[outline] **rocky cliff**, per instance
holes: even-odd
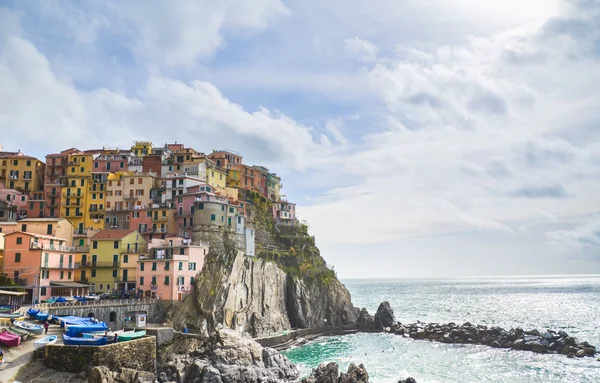
[[[359,314],[352,304],[349,292],[337,278],[334,271],[327,266],[305,225],[278,227],[271,217],[269,202],[254,195],[248,195],[252,207],[248,209],[248,224],[255,228],[257,243],[257,254],[253,257],[246,256],[240,251],[234,238],[228,232],[215,230],[204,230],[194,240],[211,243],[204,268],[197,278],[194,290],[181,304],[171,310],[169,318],[176,328],[186,326],[194,331],[207,335],[211,334],[219,324],[241,332],[247,332],[256,337],[272,335],[294,328],[308,328],[324,326],[339,326],[355,324]]]

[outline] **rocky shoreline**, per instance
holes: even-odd
[[[395,320],[394,313],[388,302],[383,302],[379,305],[376,315],[372,316],[364,309],[360,312],[358,320],[358,327],[363,329],[370,330],[374,329],[418,340],[426,340],[454,344],[473,344],[484,345],[496,348],[502,348],[546,354],[561,354],[570,357],[593,357],[597,354],[596,347],[591,345],[587,342],[580,342],[563,331],[543,330],[525,330],[518,328],[507,330],[500,327],[490,327],[482,325],[473,325],[467,322],[461,325],[454,323],[441,324],[437,323],[426,323],[420,322],[409,324],[403,324]]]

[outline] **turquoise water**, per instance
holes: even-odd
[[[563,330],[580,339],[600,347],[600,276],[569,276],[565,277],[530,277],[441,280],[345,280],[345,284],[352,294],[354,304],[374,313],[380,301],[388,300],[394,309],[397,320],[407,323],[419,320],[426,322],[467,322],[496,326]],[[452,345],[414,340],[387,334],[356,334],[347,336],[321,338],[304,346],[287,350],[286,355],[299,366],[304,375],[321,362],[337,361],[345,370],[350,362],[365,364],[373,382],[390,383],[407,376],[414,376],[419,383],[450,382],[562,382],[600,382],[600,362],[594,358],[572,359],[557,355],[544,355],[472,345]]]

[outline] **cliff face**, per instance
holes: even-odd
[[[271,216],[269,202],[254,195],[246,195],[251,207],[248,211],[248,223],[256,230],[257,250],[255,257],[247,257],[236,249],[236,243],[227,233],[212,229],[198,232],[193,240],[211,243],[204,268],[198,276],[194,291],[178,306],[171,310],[171,320],[176,327],[186,326],[207,335],[214,332],[219,324],[258,337],[271,335],[295,328],[306,328],[355,324],[358,314],[352,305],[350,294],[321,256],[313,237],[308,234],[308,229],[305,225],[277,226]]]
[[[217,259],[211,259],[200,274],[193,292],[177,307],[171,313],[171,319],[174,325],[179,328],[185,325],[206,335],[213,333],[219,324],[241,332],[247,332],[256,337],[267,336],[295,328],[306,328],[322,326],[326,324],[338,326],[356,323],[356,315],[350,299],[350,295],[343,285],[337,280],[326,285],[317,281],[306,281],[292,277],[274,263],[251,257],[247,257],[239,251],[229,267]]]

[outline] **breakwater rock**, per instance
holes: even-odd
[[[358,367],[355,364],[351,363],[346,373],[339,373],[339,367],[337,363],[331,362],[331,363],[319,365],[316,369],[314,369],[309,377],[302,380],[302,383],[369,383],[369,376],[365,367],[361,363]],[[410,377],[400,381],[397,383],[417,383],[414,378]]]
[[[562,354],[571,357],[593,357],[596,353],[596,348],[587,342],[580,342],[563,331],[548,330],[541,332],[537,330],[526,331],[520,328],[506,330],[499,327],[489,327],[481,325],[473,325],[467,322],[461,325],[453,323],[443,324],[418,322],[411,324],[397,323],[384,329],[385,331],[415,339],[435,341],[445,343],[470,344],[478,344],[498,348],[505,348],[517,350],[531,351],[537,353]]]
[[[206,339],[190,338],[183,342],[176,342],[173,348],[167,348],[161,357],[163,360],[159,365],[158,381],[162,382],[193,383],[211,382],[227,383],[249,383],[262,382],[266,383],[297,380],[299,373],[297,369],[286,357],[273,349],[264,348],[247,335],[242,335],[230,329],[220,328]]]

